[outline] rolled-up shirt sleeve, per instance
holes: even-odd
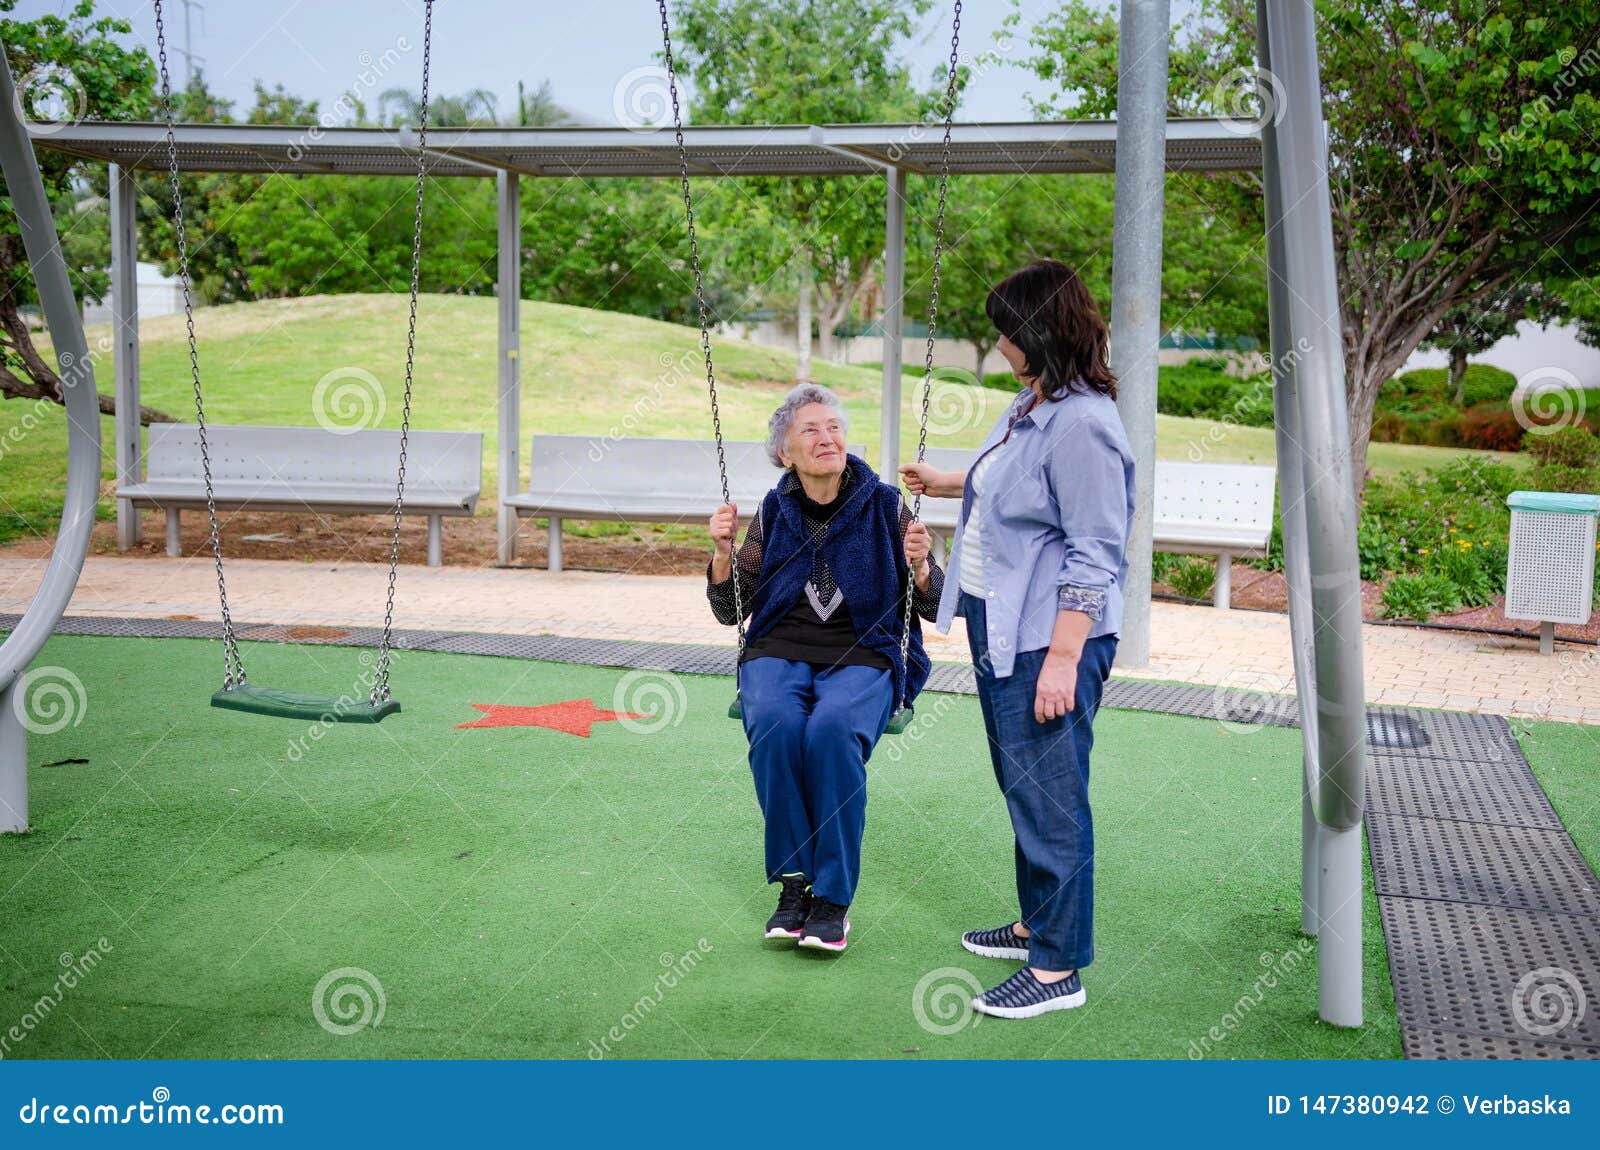
[[[1115,586],[1124,558],[1127,541],[1127,462],[1116,438],[1099,420],[1085,417],[1069,428],[1051,453],[1048,476],[1064,537],[1063,563],[1057,576],[1058,610],[1081,612],[1098,622],[1104,612],[1108,592]]]

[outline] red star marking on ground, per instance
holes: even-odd
[[[483,715],[474,721],[457,725],[457,729],[507,727],[540,727],[589,738],[593,723],[623,719],[642,719],[650,716],[597,708],[591,699],[584,698],[537,706],[470,704]]]

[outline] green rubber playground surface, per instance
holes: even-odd
[[[399,651],[392,686],[404,710],[378,725],[313,724],[212,709],[221,649],[204,641],[56,637],[34,664],[35,735],[30,742],[33,832],[0,839],[0,1056],[11,1058],[791,1058],[1398,1058],[1398,1028],[1374,897],[1366,896],[1366,1026],[1341,1032],[1315,1019],[1315,946],[1298,936],[1299,733],[1288,729],[1233,733],[1210,721],[1108,710],[1099,718],[1093,791],[1098,849],[1097,961],[1086,970],[1087,1008],[1023,1022],[965,1018],[953,1006],[1015,968],[960,949],[962,929],[1000,924],[1015,912],[1010,828],[987,761],[975,698],[925,695],[913,733],[881,743],[872,762],[864,868],[848,953],[828,957],[759,938],[775,895],[762,883],[760,823],[739,726],[727,718],[729,679]],[[244,644],[252,683],[334,696],[356,691],[371,654],[349,648]],[[48,710],[45,682],[60,682],[66,710]],[[546,726],[472,726],[468,722],[543,722]]]

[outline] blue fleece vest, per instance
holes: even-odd
[[[891,665],[897,706],[914,700],[926,682],[932,665],[923,648],[919,618],[912,614],[909,675],[901,656],[907,569],[900,529],[900,492],[880,479],[860,457],[847,457],[852,480],[842,506],[834,513],[820,550],[841,591],[862,646],[887,658]],[[816,545],[806,527],[797,495],[784,496],[776,487],[765,496],[761,507],[762,561],[747,634],[749,643],[759,639],[798,604],[812,569]]]

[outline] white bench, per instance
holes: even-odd
[[[339,434],[322,428],[208,425],[207,435],[216,505],[219,509],[357,514],[386,511],[393,508],[399,451],[399,430],[374,429]],[[405,510],[428,516],[428,564],[439,567],[442,557],[442,516],[472,516],[482,485],[482,434],[461,432],[411,431],[408,437]],[[206,499],[197,426],[187,424],[152,424],[149,429],[144,481],[118,487],[117,496],[138,506],[165,510],[167,554],[180,555],[180,514],[184,509],[205,509]]]
[[[714,441],[704,440],[534,435],[531,444],[529,489],[504,501],[521,518],[549,518],[548,570],[562,570],[562,520],[664,521],[705,520],[723,501]],[[729,488],[742,520],[748,522],[782,473],[768,460],[764,441],[725,441]],[[849,445],[846,450],[858,456],[865,454],[862,445]]]
[[[1275,469],[1267,466],[1158,461],[1155,466],[1153,540],[1156,551],[1180,554],[1208,554],[1216,556],[1217,565],[1213,596],[1215,606],[1226,609],[1230,603],[1232,559],[1264,557],[1270,540],[1274,513]],[[922,518],[934,532],[955,530],[961,506],[960,498],[923,499]],[[943,471],[967,471],[977,454],[973,449],[928,448],[926,462]]]

